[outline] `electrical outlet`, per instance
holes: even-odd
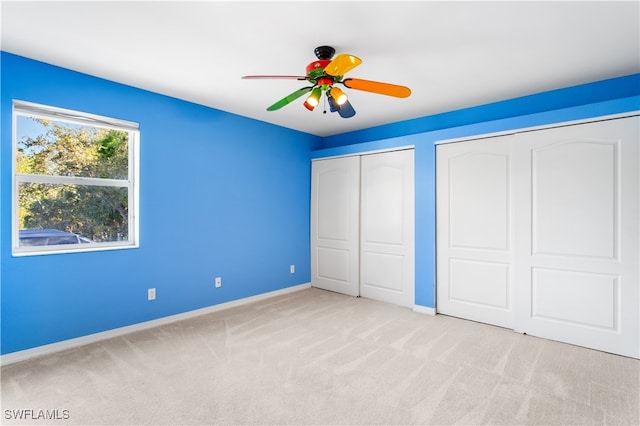
[[[295,265],[291,264],[293,265],[290,265],[290,273],[293,274],[295,273]]]
[[[149,301],[157,299],[156,298],[156,289],[154,288],[149,288],[148,291],[148,299]]]
[[[215,280],[215,287],[217,288],[221,287],[222,283],[221,282],[221,277],[216,277]]]

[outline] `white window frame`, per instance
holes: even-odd
[[[139,248],[139,170],[139,127],[138,123],[23,101],[13,100],[12,132],[12,256],[24,256],[81,252]],[[122,187],[128,190],[128,239],[124,241],[98,242],[90,244],[68,244],[45,246],[31,246],[19,247],[19,195],[18,191],[20,183],[42,183]],[[110,179],[68,176],[57,176],[22,174],[16,173],[16,156],[18,143],[17,126],[17,116],[36,117],[76,124],[129,132],[128,147],[128,179]]]

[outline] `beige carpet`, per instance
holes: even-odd
[[[440,315],[432,317],[403,308],[361,298],[353,298],[313,288],[136,333],[2,368],[2,424],[210,425],[217,424],[321,424],[325,425],[402,424],[590,425],[639,424],[640,361],[519,334],[512,331]],[[52,415],[56,420],[16,420],[22,409],[34,417]]]

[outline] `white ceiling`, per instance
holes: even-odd
[[[129,85],[320,136],[326,136],[541,92],[640,72],[640,18],[638,1],[497,2],[475,1],[372,2],[304,1],[291,2],[201,1],[71,1],[1,1],[1,50]],[[307,83],[294,80],[242,80],[241,76],[251,74],[304,75],[306,65],[315,60],[314,48],[321,45],[332,45],[338,53],[349,53],[361,58],[364,62],[345,76],[405,85],[412,89],[412,95],[404,100],[345,88],[357,115],[345,120],[334,113],[323,114],[321,106],[311,113],[303,107],[304,96],[276,112],[267,112],[265,108]]]

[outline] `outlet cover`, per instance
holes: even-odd
[[[149,288],[148,291],[148,299],[149,301],[157,299],[156,298],[156,289],[154,288]]]
[[[216,277],[215,280],[215,287],[217,288],[221,287],[221,277]]]

